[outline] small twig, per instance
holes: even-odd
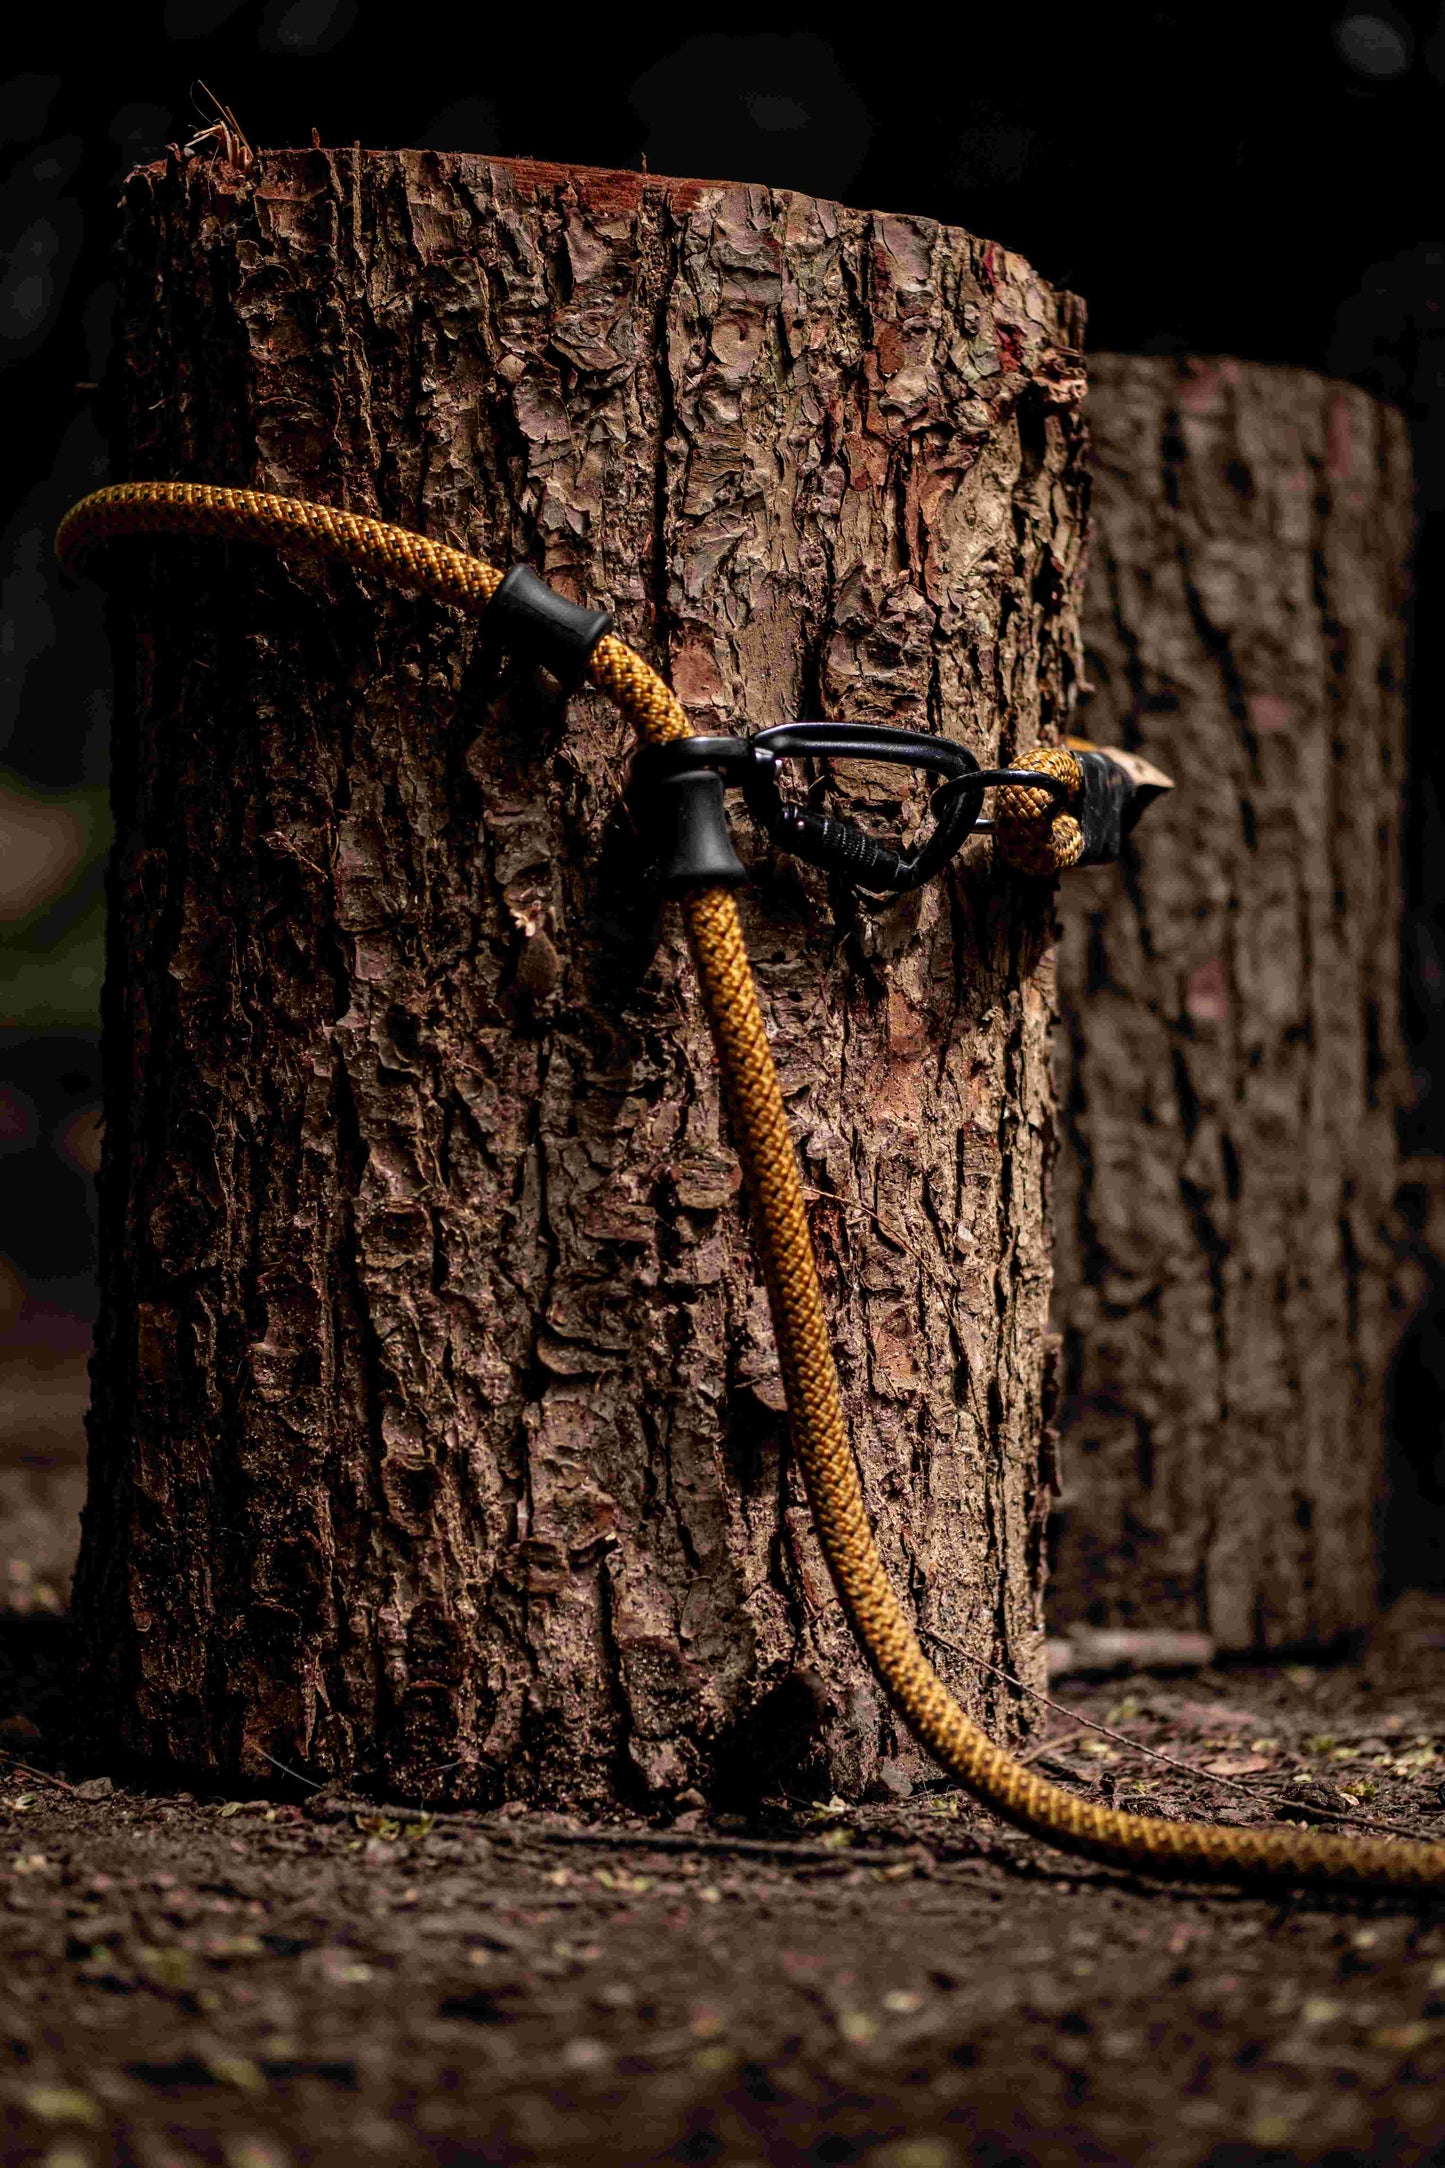
[[[185,142],[182,155],[191,156],[204,144],[216,142],[218,157],[244,171],[254,160],[255,154],[233,112],[204,82],[198,80],[192,87],[192,101],[198,113],[205,117],[195,99],[195,89],[201,90],[210,101],[217,118]]]
[[[500,1827],[469,1810],[422,1810],[338,1801],[333,1803],[335,1820],[354,1813],[389,1816],[399,1820],[430,1812],[435,1831],[475,1828],[495,1842],[508,1846],[545,1845],[618,1851],[637,1850],[676,1855],[731,1856],[844,1867],[921,1864],[920,1851],[936,1857],[933,1846],[925,1844],[887,1849],[834,1845],[823,1842],[649,1830],[631,1831],[605,1827],[564,1830],[553,1828],[530,1829],[519,1823]]]
[[[548,1830],[531,1833],[531,1840],[566,1846],[593,1846],[619,1850],[634,1849],[666,1853],[779,1859],[796,1863],[842,1865],[876,1865],[919,1864],[916,1856],[903,1849],[866,1849],[795,1840],[774,1840],[656,1831],[630,1832],[602,1830],[561,1831]],[[517,1831],[513,1841],[523,1842],[528,1833]]]
[[[323,1789],[322,1785],[273,1757],[265,1750],[258,1747],[256,1751],[276,1769],[305,1785],[314,1793]]]
[[[1260,1790],[1230,1776],[1211,1773],[1166,1754],[1065,1706],[932,1630],[923,1628],[926,1639],[973,1663],[1054,1712],[1140,1755],[1202,1782],[1235,1790],[1256,1802],[1298,1808],[1303,1803],[1283,1793]],[[1396,1822],[1352,1812],[1309,1804],[1309,1813],[1422,1842],[1417,1832]],[[1033,1758],[1058,1745],[1056,1740],[1038,1744],[1023,1759]]]
[[[1036,1740],[1032,1745],[1018,1753],[1015,1757],[1021,1765],[1028,1765],[1049,1755],[1053,1749],[1063,1743],[1054,1739]]]
[[[25,1763],[8,1750],[0,1748],[0,1753],[16,1769],[26,1775],[53,1786],[70,1795],[77,1796],[77,1788],[52,1773],[41,1770]]]

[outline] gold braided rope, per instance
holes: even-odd
[[[1089,1802],[1039,1777],[996,1744],[968,1717],[928,1661],[889,1581],[875,1543],[846,1429],[795,1154],[733,895],[710,887],[686,897],[683,907],[755,1219],[794,1440],[820,1539],[851,1626],[897,1711],[924,1747],[988,1809],[1061,1850],[1161,1877],[1199,1881],[1424,1892],[1445,1887],[1445,1845],[1341,1836],[1303,1828],[1236,1828],[1129,1814]],[[172,534],[254,540],[325,555],[476,611],[489,601],[502,576],[478,559],[387,524],[276,496],[194,485],[150,483],[104,489],[71,509],[56,538],[62,561],[73,568],[93,545],[117,536]],[[691,734],[679,700],[642,658],[610,634],[594,649],[589,674],[649,744]],[[1019,789],[1039,806],[1012,808],[1013,817],[1060,825],[1049,796]],[[1033,756],[1054,774],[1067,752]]]
[[[1065,808],[1057,809],[1050,792],[1012,783],[997,790],[994,803],[995,843],[1000,853],[1017,871],[1040,876],[1051,876],[1076,864],[1084,851],[1083,831],[1074,813]],[[1074,755],[1068,749],[1044,747],[1027,752],[1013,765],[1055,776],[1069,787],[1071,802],[1077,802],[1082,786],[1082,775]]]

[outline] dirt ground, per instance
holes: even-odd
[[[672,1826],[587,1828],[539,1815],[436,1816],[313,1794],[279,1774],[272,1801],[167,1796],[77,1777],[64,1763],[65,1624],[55,1607],[73,1513],[74,1459],[58,1420],[25,1464],[12,1448],[4,1528],[12,1608],[0,1618],[1,2107],[7,2164],[271,2167],[307,2162],[834,2164],[942,2168],[958,2163],[1422,2162],[1445,2154],[1445,1910],[1167,1891],[1067,1860],[1005,1830],[950,1789],[856,1810],[778,1799],[746,1823],[687,1811]],[[1125,1746],[1047,1715],[1039,1757],[1049,1774],[1120,1800],[1241,1820],[1342,1811],[1445,1837],[1445,1604],[1408,1597],[1359,1660],[1330,1667],[1243,1668],[1061,1687],[1058,1698],[1123,1734]],[[1278,1797],[1262,1798],[1149,1762],[1146,1744]]]

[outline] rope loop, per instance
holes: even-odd
[[[1077,864],[1084,851],[1084,837],[1076,811],[1082,791],[1083,776],[1074,755],[1065,748],[1037,747],[1013,761],[1014,767],[1052,775],[1068,786],[1071,798],[1062,808],[1050,792],[1021,785],[1001,786],[995,799],[994,830],[996,848],[1005,861],[1018,872],[1047,878]]]
[[[716,881],[682,898],[702,994],[712,1030],[736,1143],[755,1208],[754,1231],[765,1278],[796,1451],[825,1556],[851,1627],[897,1711],[923,1746],[987,1808],[1062,1850],[1168,1879],[1434,1894],[1445,1888],[1445,1844],[1346,1837],[1313,1829],[1217,1826],[1122,1812],[1049,1783],[996,1744],[967,1713],[927,1659],[877,1547],[850,1442],[788,1117],[733,894]],[[259,541],[337,560],[477,613],[488,607],[504,576],[478,558],[384,523],[292,499],[202,485],[156,482],[111,487],[85,500],[67,515],[58,540],[63,559],[75,565],[92,545],[118,537],[163,534]],[[685,709],[659,675],[614,633],[606,632],[591,650],[586,674],[616,705],[648,746],[692,736]],[[1077,861],[1084,848],[1079,820],[1047,791],[1015,783],[1001,788],[996,837],[1008,863],[1045,877]],[[1039,747],[1017,765],[1063,780],[1079,803],[1083,774],[1068,750]]]

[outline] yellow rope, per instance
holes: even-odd
[[[737,1143],[751,1195],[794,1440],[822,1544],[850,1624],[896,1709],[924,1747],[988,1809],[1063,1850],[1156,1876],[1200,1881],[1421,1891],[1445,1888],[1445,1845],[1347,1837],[1300,1827],[1236,1828],[1127,1814],[1085,1800],[1039,1777],[996,1744],[968,1717],[928,1661],[887,1577],[871,1529],[846,1429],[794,1150],[733,895],[711,887],[687,896],[683,905]],[[477,559],[383,523],[256,492],[151,482],[113,487],[87,498],[66,516],[56,541],[63,562],[74,568],[93,545],[121,535],[178,534],[257,540],[333,557],[474,610],[486,606],[502,576]],[[645,661],[612,635],[594,649],[589,674],[649,744],[691,734],[678,699]],[[1072,845],[1048,794],[1019,788],[1016,795],[1040,803],[1006,808],[1011,846],[1043,872]],[[1031,764],[1061,775],[1072,756],[1049,750],[1031,756]]]
[[[998,789],[994,802],[995,844],[1001,855],[1020,872],[1049,877],[1078,863],[1085,845],[1079,820],[1067,807],[1057,810],[1050,792],[1011,783]],[[1052,775],[1068,785],[1072,802],[1076,802],[1082,787],[1081,771],[1073,754],[1065,748],[1037,748],[1022,756],[1014,765]]]

